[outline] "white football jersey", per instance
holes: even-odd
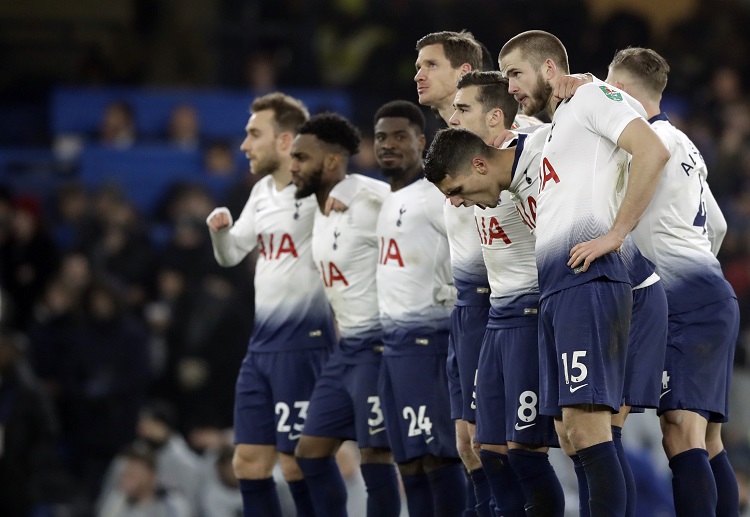
[[[540,287],[542,297],[563,289],[582,284],[599,277],[606,277],[614,281],[631,282],[624,263],[618,253],[610,253],[594,261],[585,273],[580,266],[574,270],[567,265],[570,249],[577,244],[603,235],[610,230],[619,206],[618,192],[625,188],[629,157],[616,143],[621,133],[630,122],[646,114],[641,105],[627,94],[600,81],[595,81],[578,88],[574,97],[559,104],[553,118],[542,155],[537,203],[536,253]]]
[[[488,283],[487,272],[483,258],[474,218],[474,207],[455,206],[451,203],[450,198],[446,197],[443,204],[443,212],[449,245],[452,274],[457,291],[457,300],[456,305],[463,306],[486,305],[490,290]]]
[[[449,316],[456,299],[456,292],[451,273],[449,250],[443,214],[444,195],[426,179],[422,178],[386,196],[382,206],[377,225],[379,248],[377,272],[377,287],[381,319],[385,333],[386,355],[393,346],[406,346],[397,336],[415,333],[429,333],[449,329]]]
[[[335,341],[330,305],[325,296],[319,273],[312,260],[311,247],[311,234],[317,203],[313,195],[298,201],[294,197],[296,188],[291,184],[279,192],[271,175],[262,178],[254,187],[239,218],[230,228],[210,233],[217,262],[224,267],[236,265],[257,246],[259,254],[255,269],[255,323],[249,349],[257,351],[283,351],[331,346]]]
[[[356,345],[372,349],[373,343],[382,344],[382,326],[380,321],[376,282],[376,271],[379,247],[376,232],[377,219],[384,198],[390,191],[390,186],[383,182],[363,188],[363,176],[355,174],[346,177],[341,183],[349,183],[343,188],[352,188],[357,192],[344,212],[332,212],[326,217],[319,209],[315,211],[315,221],[313,229],[312,254],[314,261],[320,272],[327,296],[332,306],[342,340],[341,345],[346,353],[356,353]]]
[[[515,146],[516,155],[512,171],[512,179],[509,189],[501,193],[497,207],[484,209],[475,206],[475,215],[492,292],[491,297],[491,320],[507,319],[524,316],[524,311],[536,309],[539,297],[538,280],[535,258],[535,239],[532,233],[535,226],[535,197],[538,190],[538,171],[546,130],[542,127],[530,135],[521,134],[507,146]]]
[[[635,228],[631,234],[643,254],[656,265],[657,271],[663,282],[667,295],[670,314],[686,312],[735,295],[732,288],[724,278],[720,265],[712,252],[706,229],[706,215],[704,192],[707,170],[704,160],[695,146],[686,135],[671,124],[664,113],[650,119],[652,126],[670,151],[671,157],[663,171],[654,197]]]
[[[473,207],[453,206],[447,196],[444,203],[444,214],[450,250],[452,272],[458,295],[457,306],[485,305],[487,294],[490,290],[488,275],[483,249],[477,236],[479,219],[475,220],[476,212]],[[526,128],[540,124],[539,119],[519,114],[515,118],[511,128],[516,129]]]

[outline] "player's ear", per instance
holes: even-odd
[[[472,169],[481,175],[485,175],[487,172],[487,163],[483,158],[479,157],[474,157],[472,160]]]
[[[490,111],[487,115],[488,119],[487,119],[489,127],[495,127],[504,126],[504,115],[502,109],[496,108]]]
[[[294,135],[288,131],[284,131],[277,135],[277,139],[280,150],[285,152],[290,150],[294,139]]]
[[[426,137],[423,133],[419,135],[418,140],[418,146],[420,155],[422,155],[426,146]]]
[[[550,79],[556,75],[557,69],[557,65],[553,59],[547,58],[543,64],[544,74],[546,79]]]
[[[467,63],[463,63],[460,67],[460,75],[463,75],[472,70],[472,68],[471,64]]]
[[[338,168],[340,164],[342,157],[341,153],[328,153],[324,160],[324,165],[325,169],[329,170],[333,170]]]

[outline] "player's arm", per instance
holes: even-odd
[[[727,222],[707,182],[704,185],[704,194],[706,214],[706,221],[707,235],[711,244],[711,250],[715,257],[717,256],[727,231]]]
[[[670,156],[669,151],[644,118],[636,118],[629,122],[618,138],[617,145],[632,155],[627,190],[612,227],[608,233],[598,238],[578,244],[571,249],[568,265],[575,268],[583,263],[583,271],[587,270],[590,264],[599,257],[616,250],[621,246],[625,238],[637,223],[650,202],[657,187],[661,173]]]
[[[553,93],[556,99],[561,100],[572,97],[579,86],[594,81],[594,76],[590,73],[586,73],[584,74],[575,74],[565,75],[559,78],[554,88]]]
[[[252,194],[236,223],[233,223],[231,214],[226,207],[220,207],[213,210],[207,218],[206,222],[208,226],[215,257],[218,264],[224,267],[230,267],[236,265],[250,252],[255,248],[257,241],[257,235],[255,229],[255,212]]]
[[[331,211],[342,212],[346,211],[353,201],[358,192],[363,188],[369,190],[380,193],[383,182],[363,175],[355,174],[358,181],[343,181],[334,186],[329,195],[323,211],[324,215],[329,215]]]

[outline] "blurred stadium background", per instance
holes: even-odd
[[[711,187],[724,212],[729,228],[719,259],[740,300],[742,327],[736,357],[732,421],[727,427],[727,442],[747,498],[750,458],[747,433],[750,428],[750,180],[750,0],[505,0],[85,0],[0,2],[0,284],[4,346],[19,352],[11,362],[27,364],[50,408],[52,453],[41,464],[54,480],[36,479],[34,502],[50,515],[63,506],[69,515],[86,514],[112,456],[135,437],[138,412],[154,397],[169,401],[176,415],[171,424],[199,453],[216,446],[222,431],[230,426],[234,378],[250,332],[253,299],[251,260],[227,272],[215,266],[203,219],[214,206],[226,205],[237,217],[252,186],[246,159],[238,149],[252,98],[277,89],[303,99],[313,113],[331,109],[350,117],[366,136],[354,170],[377,175],[371,144],[372,116],[381,103],[398,98],[416,101],[414,80],[415,41],[429,31],[468,29],[495,54],[510,36],[534,27],[556,33],[568,48],[572,72],[590,71],[603,78],[614,51],[630,46],[649,46],[665,56],[672,68],[663,105],[671,120],[694,140],[709,165]],[[29,468],[28,462],[8,454],[0,455],[0,502],[20,482],[17,468]],[[0,395],[0,424],[4,424],[3,399]]]

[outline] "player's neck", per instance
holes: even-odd
[[[431,108],[437,115],[437,116],[447,124],[454,111],[452,101],[453,103],[454,94],[446,97],[439,102],[431,106]]]
[[[501,190],[505,190],[510,186],[512,179],[512,170],[515,159],[515,147],[510,147],[512,148],[493,149],[491,157],[491,161],[492,167],[489,168],[490,174],[492,174],[494,181],[500,186]]]
[[[390,176],[389,181],[392,192],[395,192],[419,179],[424,173],[421,162],[417,165],[411,169],[403,172],[403,174],[396,176]]]
[[[290,183],[292,177],[290,169],[290,162],[282,161],[279,168],[271,173],[276,187],[277,191],[281,191],[285,189]]]
[[[552,119],[557,108],[560,102],[561,101],[553,96],[550,96],[550,98],[548,102],[546,110],[546,114],[550,119],[551,120]]]
[[[327,183],[321,183],[320,187],[315,193],[316,199],[318,203],[321,213],[325,213],[325,206],[330,194],[334,187],[344,179],[346,173],[342,173],[340,177],[336,178],[333,182]]]

